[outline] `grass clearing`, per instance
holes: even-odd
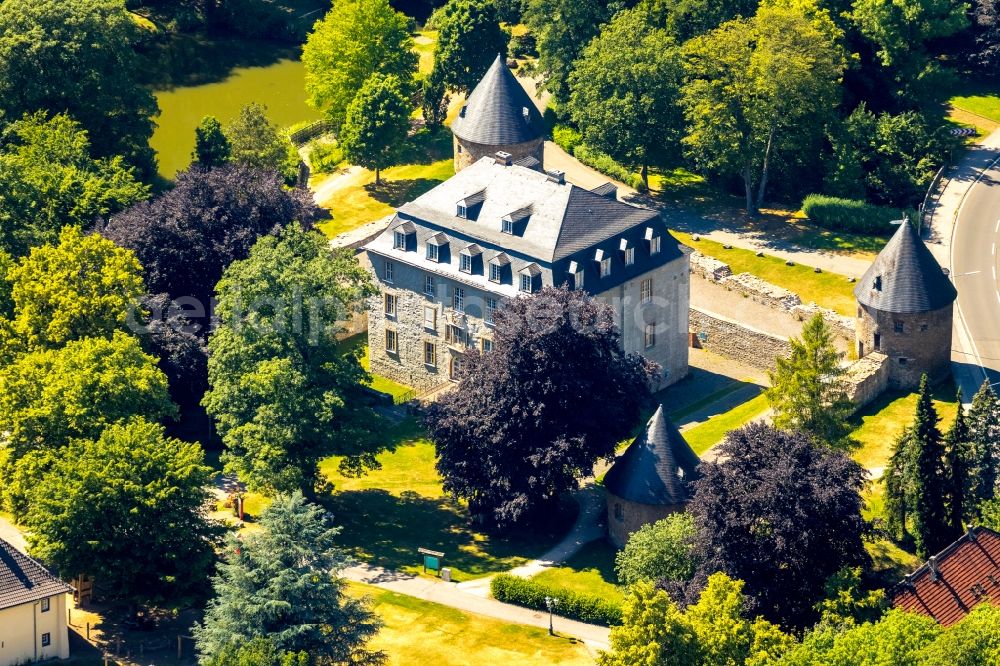
[[[438,34],[436,30],[420,30],[414,36],[414,50],[419,55],[418,68],[419,74],[426,76],[432,71],[433,67],[434,52],[435,52]]]
[[[762,392],[755,397],[724,413],[712,417],[706,421],[683,431],[683,436],[694,451],[699,456],[723,440],[727,433],[748,423],[763,415],[769,408],[766,396]]]
[[[865,542],[865,547],[872,560],[874,573],[887,585],[893,584],[904,576],[920,566],[921,560],[889,539],[879,539]],[[884,486],[881,480],[870,481],[862,494],[864,505],[862,511],[862,516],[865,520],[884,519]]]
[[[622,602],[624,598],[622,591],[618,586],[618,582],[614,566],[617,550],[604,539],[600,539],[587,544],[576,554],[560,566],[549,568],[533,577],[534,581],[548,585],[555,586],[572,591],[601,597],[616,602]]]
[[[458,666],[468,664],[506,664],[521,666],[592,666],[594,661],[585,645],[578,640],[562,636],[549,637],[546,630],[509,623],[461,611],[368,585],[349,583],[347,593],[357,596],[368,595],[373,602],[374,610],[385,623],[371,646],[386,651],[392,665],[431,664],[438,666]]]
[[[853,292],[854,284],[850,283],[845,276],[829,272],[816,273],[813,268],[797,264],[789,266],[781,259],[770,256],[759,257],[752,251],[739,248],[725,249],[721,243],[703,238],[695,242],[691,234],[673,231],[674,237],[706,255],[725,262],[731,266],[733,273],[747,272],[799,295],[804,302],[812,302],[847,316],[853,316],[857,306]]]
[[[853,454],[854,459],[868,469],[883,467],[887,462],[896,439],[912,424],[918,397],[917,393],[887,392],[852,416],[851,421],[855,428],[851,436],[862,444]],[[954,420],[958,408],[955,386],[950,382],[946,382],[934,388],[933,393],[934,405],[940,418],[939,427],[945,432]]]
[[[367,333],[363,332],[341,340],[338,345],[342,352],[355,351],[361,355],[361,365],[366,371],[370,371],[370,352],[367,344],[368,340]],[[407,394],[412,393],[413,389],[388,378],[372,374],[372,382],[368,385],[374,390],[391,395],[394,398],[399,398]]]

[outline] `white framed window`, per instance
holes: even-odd
[[[656,322],[645,324],[644,337],[644,345],[646,349],[654,347],[656,343]]]
[[[435,295],[436,291],[435,279],[433,275],[425,275],[424,292],[426,295],[433,296]]]
[[[498,305],[497,299],[492,297],[487,297],[486,299],[485,320],[487,323],[492,324],[494,323],[494,315]]]
[[[493,347],[493,339],[484,337],[481,341],[481,348],[483,353],[487,353],[492,351]]]
[[[435,244],[428,243],[426,247],[426,258],[431,261],[436,262],[439,260],[439,246]]]
[[[460,256],[460,271],[467,273],[472,273],[472,258],[470,255],[462,254]]]
[[[600,263],[600,273],[602,278],[611,276],[611,258],[603,258]]]
[[[630,266],[635,263],[635,247],[630,247],[625,249],[625,264]]]
[[[650,254],[655,255],[659,253],[661,249],[661,237],[657,236],[650,239]]]
[[[504,219],[502,222],[502,233],[509,234],[513,235],[513,229],[514,225],[512,220]]]
[[[41,634],[41,647],[49,647],[51,644],[51,636],[49,632],[46,632]]]
[[[464,288],[456,287],[453,294],[453,307],[456,311],[460,312],[464,312],[465,292]]]
[[[498,264],[492,263],[490,265],[490,273],[489,278],[491,282],[500,283],[502,280],[502,266]]]
[[[396,330],[390,329],[386,329],[385,334],[385,350],[389,353],[396,353],[398,350],[398,334]]]
[[[394,278],[394,264],[389,261],[385,261],[384,268],[383,277],[386,282],[392,283]]]
[[[583,289],[585,285],[585,277],[584,270],[581,268],[575,272],[574,277],[574,288],[578,290]]]
[[[396,294],[384,293],[384,311],[386,315],[395,317],[397,313],[397,298]]]
[[[464,345],[466,340],[465,331],[459,326],[452,324],[448,324],[446,331],[446,342],[460,345]]]
[[[457,216],[461,218],[467,218],[467,210],[466,206],[462,204],[457,204]]]
[[[532,293],[532,276],[528,275],[520,275],[520,291],[526,293]]]
[[[437,367],[437,361],[436,346],[433,342],[425,341],[424,344],[424,364],[430,367]]]
[[[437,308],[433,306],[424,306],[424,327],[432,330],[436,330]]]
[[[406,250],[406,234],[401,231],[396,231],[394,234],[394,241],[393,248]]]
[[[641,304],[647,304],[651,302],[652,298],[652,278],[641,280],[640,287],[640,300]]]
[[[43,613],[50,611],[50,598],[43,598],[40,603],[40,611]]]

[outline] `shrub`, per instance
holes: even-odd
[[[802,209],[808,218],[818,226],[828,229],[876,235],[887,235],[894,231],[890,221],[901,219],[905,213],[911,220],[915,219],[915,212],[911,210],[905,211],[898,209],[873,205],[862,201],[815,194],[810,194],[803,200]]]
[[[534,581],[509,574],[503,573],[495,575],[491,581],[491,593],[496,600],[542,611],[547,610],[545,602],[546,596],[557,598],[558,602],[555,612],[561,616],[589,623],[605,625],[619,625],[622,620],[622,609],[620,604],[594,595],[589,595],[554,586],[545,585]]]
[[[582,142],[582,134],[574,128],[565,125],[557,124],[552,131],[554,142],[572,156],[576,149]]]
[[[627,185],[640,192],[646,191],[646,187],[639,175],[634,173],[607,155],[580,142],[573,152],[574,156],[582,163],[606,175]]]
[[[331,173],[344,159],[343,152],[337,144],[325,142],[317,142],[311,148],[309,154],[309,158],[311,169],[317,173]]]
[[[510,54],[512,58],[520,59],[538,56],[537,41],[534,35],[529,32],[521,35],[512,36],[510,43]]]

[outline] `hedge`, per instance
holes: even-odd
[[[564,125],[558,124],[553,127],[553,141],[569,154],[573,155],[576,149],[582,142],[582,134],[574,128]]]
[[[490,586],[492,595],[496,600],[542,611],[547,611],[545,600],[546,596],[557,598],[558,602],[555,612],[560,616],[588,623],[608,626],[622,624],[622,609],[620,604],[594,595],[589,595],[554,586],[545,585],[534,581],[509,574],[501,573],[493,577]]]
[[[580,142],[572,154],[582,163],[606,175],[627,185],[640,192],[646,191],[646,187],[639,175],[634,173],[605,154]]]
[[[877,235],[890,235],[894,228],[889,222],[901,219],[905,213],[911,221],[915,219],[915,212],[874,205],[861,201],[816,194],[810,194],[803,200],[802,209],[806,216],[816,225],[827,229]]]

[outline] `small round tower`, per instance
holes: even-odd
[[[853,290],[858,302],[856,329],[857,348],[859,359],[875,351],[888,356],[890,387],[906,390],[916,388],[925,372],[932,382],[942,381],[949,374],[951,361],[953,304],[957,296],[956,289],[921,239],[912,224],[903,223]]]
[[[459,171],[484,157],[495,157],[498,152],[507,153],[510,161],[540,169],[543,161],[545,128],[543,119],[537,108],[499,55],[490,68],[472,92],[451,126],[454,139],[455,172]]]
[[[658,521],[675,512],[683,511],[692,494],[691,483],[699,477],[698,466],[700,461],[676,427],[665,415],[661,405],[647,424],[645,429],[616,461],[604,477],[608,517],[608,535],[611,542],[619,548],[624,547],[630,535],[645,525]]]

